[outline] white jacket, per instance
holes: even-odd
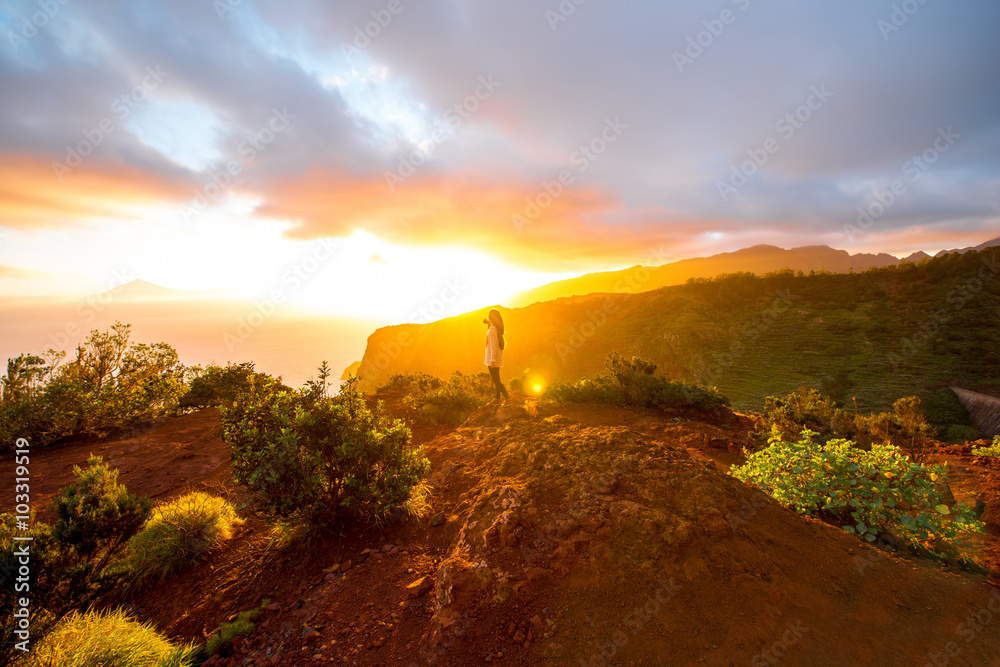
[[[485,361],[484,363],[488,366],[502,367],[502,361],[503,351],[500,347],[498,333],[496,328],[492,323],[489,327],[486,338]]]

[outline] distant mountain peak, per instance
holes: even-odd
[[[107,294],[118,300],[129,301],[141,301],[164,300],[197,297],[203,294],[199,291],[180,290],[166,287],[140,279],[137,279],[101,293]]]

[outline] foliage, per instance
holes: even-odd
[[[410,434],[403,422],[383,417],[380,404],[370,410],[362,395],[349,386],[335,397],[316,397],[307,390],[289,391],[271,378],[254,377],[247,391],[240,393],[232,406],[222,408],[223,437],[230,446],[235,480],[247,489],[252,507],[274,518],[300,517],[319,526],[331,522],[341,511],[371,520],[380,521],[396,506],[404,502],[430,466],[421,449],[409,447]]]
[[[20,586],[29,585],[32,608],[31,635],[33,645],[44,637],[68,611],[86,605],[98,595],[118,585],[121,581],[111,573],[107,565],[150,513],[150,504],[147,499],[133,497],[123,485],[117,484],[117,471],[109,471],[99,457],[91,457],[86,470],[74,466],[77,483],[61,489],[49,507],[59,515],[59,521],[51,527],[30,517],[30,573],[28,582],[16,582],[18,550],[26,543],[13,539],[26,533],[11,514],[0,515],[0,620],[6,637],[13,637],[15,601],[27,592]],[[12,644],[5,642],[0,645],[0,664],[6,664],[13,652]]]
[[[416,416],[428,423],[436,425],[457,425],[462,423],[477,409],[494,397],[495,391],[488,373],[466,374],[456,371],[447,381],[424,373],[402,374],[395,374],[383,385],[376,390],[376,394],[394,391],[403,395],[402,402]]]
[[[105,332],[93,330],[85,341],[77,347],[75,357],[64,364],[66,353],[49,350],[44,357],[23,355],[8,361],[7,374],[0,381],[3,392],[0,398],[0,437],[9,444],[19,437],[27,438],[35,446],[42,446],[72,435],[87,434],[100,436],[132,427],[139,423],[173,411],[186,390],[183,382],[185,369],[178,359],[176,351],[167,343],[129,343],[131,325],[117,322]]]
[[[254,627],[253,621],[259,613],[271,603],[266,598],[259,608],[244,611],[239,613],[233,621],[221,623],[218,629],[211,634],[204,648],[205,653],[209,655],[217,653],[228,653],[233,640],[238,636],[244,636],[250,634]]]
[[[544,396],[557,401],[572,402],[588,402],[670,409],[690,407],[703,410],[714,411],[728,405],[728,399],[720,394],[714,387],[701,387],[673,381],[654,375],[656,365],[637,357],[625,358],[612,352],[606,359],[604,372],[592,378],[585,378],[573,384],[556,383],[549,387]]]
[[[57,540],[74,548],[81,556],[88,557],[104,554],[101,562],[105,563],[124,548],[128,541],[142,526],[151,514],[152,504],[148,498],[131,495],[123,484],[117,482],[119,470],[109,469],[100,456],[90,455],[87,470],[74,465],[73,472],[77,479],[76,483],[63,488],[50,505],[59,518],[53,527],[53,533]]]
[[[954,424],[948,427],[945,434],[945,439],[949,442],[957,444],[965,444],[966,442],[980,439],[982,435],[978,430],[971,426]]]
[[[158,577],[163,578],[176,573],[212,551],[220,548],[225,541],[231,538],[235,527],[242,523],[231,504],[224,499],[199,492],[194,492],[154,508],[152,515],[140,531],[129,541],[127,557],[127,568],[133,579],[139,583]]]
[[[205,368],[193,367],[190,371],[191,378],[188,392],[180,399],[179,408],[201,408],[232,404],[239,392],[246,390],[252,377],[265,377],[265,374],[255,372],[253,362],[244,362],[237,364],[227,364],[226,368],[211,364]]]
[[[33,645],[30,653],[17,663],[18,667],[48,667],[53,664],[62,667],[101,667],[113,665],[117,667],[186,667],[193,664],[192,660],[195,649],[189,645],[175,645],[157,632],[151,624],[137,622],[120,609],[112,611],[104,612],[69,613],[43,640]]]
[[[866,450],[874,445],[895,444],[905,449],[915,463],[920,463],[925,457],[933,431],[922,412],[920,398],[915,396],[901,398],[893,403],[893,413],[865,414],[838,408],[831,398],[814,389],[801,388],[782,397],[768,396],[765,400],[764,411],[750,436],[762,444],[768,441],[774,428],[784,438],[795,438],[804,428],[814,432],[824,441],[836,438],[850,439]]]
[[[832,439],[824,444],[813,443],[811,437],[817,434],[804,429],[798,442],[787,442],[776,427],[768,447],[750,455],[744,465],[732,468],[731,472],[736,478],[760,488],[780,502],[800,513],[818,517],[872,542],[883,532],[892,532],[907,542],[919,546],[933,545],[937,538],[952,540],[961,531],[981,531],[984,525],[975,518],[974,509],[960,503],[950,510],[935,487],[935,482],[946,475],[946,465],[926,466],[909,461],[894,445],[875,445],[868,452],[843,439]]]
[[[990,446],[982,447],[972,447],[972,454],[978,456],[987,456],[1000,457],[1000,435],[993,437],[992,443]]]

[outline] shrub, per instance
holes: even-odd
[[[36,446],[43,446],[68,436],[83,434],[103,436],[109,433],[129,428],[141,422],[172,412],[186,389],[183,383],[184,369],[172,347],[165,343],[145,344],[129,342],[131,325],[117,322],[105,332],[95,330],[77,347],[74,359],[63,364],[66,353],[49,350],[44,357],[22,355],[8,362],[7,374],[0,382],[0,433],[6,442],[13,442],[15,437],[26,437]]]
[[[342,511],[377,522],[383,520],[394,507],[405,502],[430,465],[421,448],[409,448],[410,432],[401,421],[388,419],[381,414],[381,404],[370,410],[361,394],[349,387],[334,397],[316,398],[303,391],[289,391],[270,378],[253,378],[247,391],[240,393],[233,405],[222,409],[223,437],[230,446],[235,480],[246,488],[252,505],[264,514],[277,518],[300,517],[318,526],[330,522]]]
[[[245,362],[237,364],[227,364],[226,368],[211,364],[204,369],[197,367],[190,369],[194,377],[190,381],[188,392],[180,398],[179,408],[201,408],[232,404],[239,392],[247,390],[251,377],[266,377],[266,374],[255,372],[253,362]]]
[[[776,428],[768,447],[750,455],[744,465],[732,468],[731,472],[736,478],[760,488],[780,502],[800,513],[818,517],[872,542],[883,532],[892,532],[910,544],[933,548],[936,538],[952,539],[961,531],[981,531],[984,527],[975,517],[973,509],[960,503],[950,510],[935,487],[935,481],[945,478],[946,466],[926,466],[909,461],[894,445],[875,445],[867,452],[848,440],[834,439],[824,444],[814,443],[811,438],[815,433],[805,430],[798,442],[786,442]]]
[[[151,513],[152,504],[149,499],[131,494],[124,485],[118,483],[118,470],[108,468],[100,456],[90,455],[87,470],[74,465],[73,471],[77,482],[60,490],[60,494],[52,501],[50,507],[59,517],[53,528],[53,534],[58,541],[71,546],[83,557],[103,555],[99,565],[95,568],[98,573],[107,561],[122,550],[128,541],[143,525]]]
[[[769,441],[773,429],[777,429],[783,439],[796,438],[803,428],[814,432],[823,441],[837,438],[851,440],[866,450],[874,445],[895,444],[905,449],[915,464],[923,460],[933,432],[922,411],[920,398],[915,396],[901,398],[894,402],[892,413],[861,414],[836,407],[833,400],[814,389],[801,388],[782,397],[770,396],[766,398],[763,412],[750,436],[763,446]]]
[[[403,395],[402,402],[413,414],[428,423],[438,425],[458,425],[465,421],[474,411],[494,397],[495,391],[488,373],[466,374],[456,371],[448,381],[423,373],[407,374],[394,374],[387,383],[378,388],[375,394],[396,391]]]
[[[223,498],[214,497],[197,491],[156,507],[141,531],[132,538],[128,546],[127,569],[138,584],[157,577],[163,578],[176,573],[219,547],[232,536],[234,527],[242,523],[231,504]]]
[[[657,407],[663,409],[692,408],[714,411],[728,405],[728,399],[720,394],[714,387],[706,388],[673,381],[654,375],[656,365],[635,357],[627,359],[612,352],[606,359],[604,372],[593,378],[585,378],[573,384],[556,383],[549,387],[544,396],[557,401],[602,403],[643,407]]]
[[[987,447],[972,447],[972,454],[978,456],[989,456],[1000,457],[1000,435],[993,437],[992,444]]]
[[[117,667],[183,667],[191,665],[195,649],[189,645],[175,645],[161,635],[149,624],[141,623],[128,617],[124,611],[119,609],[108,612],[71,612],[41,641],[32,645],[32,650],[18,663],[19,667],[48,667],[53,664],[62,667],[103,667],[113,665]]]

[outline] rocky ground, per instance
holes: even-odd
[[[504,407],[483,407],[458,429],[413,423],[414,440],[424,445],[431,461],[432,507],[427,517],[370,529],[351,527],[282,549],[271,542],[269,527],[252,515],[228,547],[180,576],[146,589],[123,602],[172,636],[199,640],[240,611],[262,606],[254,632],[235,645],[235,653],[210,660],[214,665],[479,665],[488,663],[574,665],[867,665],[1000,665],[1000,594],[997,580],[901,554],[873,549],[836,528],[795,514],[725,474],[748,442],[749,419],[733,415],[719,417],[595,406],[562,406],[517,402]],[[103,453],[132,491],[163,499],[201,488],[241,501],[231,482],[216,411],[208,410],[167,420],[155,428],[114,442],[78,443],[35,452],[32,471],[36,504],[72,479],[70,465],[84,463],[89,452]],[[989,532],[974,544],[984,562],[1000,568],[999,466],[994,459],[974,458],[966,448],[941,448],[934,459],[950,461],[952,487],[958,500],[988,497]],[[399,403],[386,396],[389,411]]]

